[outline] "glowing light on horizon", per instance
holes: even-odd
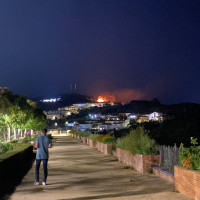
[[[97,102],[101,103],[106,102],[102,99],[98,99]]]
[[[97,102],[102,103],[106,102],[105,101],[103,97],[99,96],[97,100]]]

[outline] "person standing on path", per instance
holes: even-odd
[[[48,162],[49,155],[48,148],[50,148],[52,147],[52,143],[50,138],[46,135],[47,131],[47,129],[43,129],[42,132],[42,133],[36,140],[36,141],[33,145],[36,149],[37,147],[36,161],[35,178],[35,185],[39,185],[39,172],[41,161],[43,161],[43,164],[44,176],[42,184],[45,185],[46,185],[47,178],[48,172],[47,166]]]

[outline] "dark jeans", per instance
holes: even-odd
[[[39,182],[39,170],[41,162],[42,161],[43,161],[43,165],[44,175],[43,182],[46,182],[48,173],[48,171],[47,167],[48,159],[36,159],[36,165],[35,174],[36,178],[35,176],[36,180],[36,182]]]

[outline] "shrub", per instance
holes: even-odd
[[[5,153],[5,152],[13,150],[13,145],[9,143],[0,143],[0,154]]]
[[[86,132],[82,132],[82,137],[88,137],[89,135],[90,134]]]
[[[2,136],[2,138],[0,138],[0,142],[5,142],[5,140]]]
[[[31,135],[30,141],[36,141],[37,137],[41,135],[39,134],[35,135]],[[46,136],[51,137],[49,135]]]
[[[116,142],[116,147],[118,148],[122,148],[120,149],[124,148],[122,146],[122,139],[120,138],[118,138]]]
[[[82,132],[78,132],[77,130],[76,135],[81,136],[82,136]]]
[[[10,157],[15,155],[19,153],[20,152],[22,152],[26,149],[32,145],[28,144],[20,143],[22,144],[18,143],[14,143],[13,145],[12,143],[13,149],[12,151],[10,148],[10,151],[6,151],[6,152],[1,154],[0,152],[0,163],[4,160],[10,158]]]
[[[97,140],[95,139],[99,136],[95,134],[91,134],[90,136],[89,134],[89,139],[92,140]]]
[[[117,145],[120,145],[122,149],[124,149],[130,152],[134,155],[135,154],[150,155],[159,153],[158,152],[158,147],[156,144],[155,140],[151,139],[145,131],[143,127],[140,127],[136,129],[132,129],[129,134],[120,141],[119,139]]]
[[[29,143],[27,142],[31,141],[29,137],[25,136],[26,137],[23,137],[19,139],[19,143]]]
[[[97,139],[97,141],[107,144],[112,144],[116,142],[115,138],[110,136],[111,135],[106,134],[108,135],[98,135],[96,139]]]
[[[89,133],[85,132],[78,131],[74,130],[71,130],[70,133],[80,136],[84,137],[88,137],[89,135]]]
[[[70,130],[71,135],[72,134],[75,134],[76,136],[77,132],[76,130]]]
[[[105,138],[103,143],[106,144],[115,144],[116,143],[116,139],[111,137],[112,138]]]
[[[187,169],[198,170],[200,170],[200,146],[196,146],[194,145],[198,144],[197,139],[194,139],[192,136],[191,138],[191,142],[192,146],[188,148],[184,148],[183,144],[181,144],[182,152],[179,153],[179,163],[184,167]]]
[[[101,135],[101,134],[97,136],[96,140],[99,142],[103,142],[104,141],[104,137],[106,137],[106,135]]]
[[[28,143],[32,141],[36,141],[36,140],[39,135],[27,135],[24,137],[19,139],[18,142],[21,143]]]

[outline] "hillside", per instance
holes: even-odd
[[[39,100],[44,99],[47,97],[43,97],[35,99],[33,100],[36,101],[39,108],[41,108],[43,111],[58,110],[56,109],[72,105],[73,104],[80,103],[84,103],[91,102],[91,97],[86,95],[76,94],[59,94],[61,95],[57,95],[62,99],[60,101],[52,103],[53,102],[43,102]]]
[[[165,105],[158,102],[148,101],[133,101],[128,104],[122,105],[120,104],[115,106],[111,106],[100,108],[95,107],[90,109],[81,111],[78,115],[72,115],[68,117],[68,120],[76,119],[83,120],[89,113],[114,114],[125,112],[128,113],[135,113],[146,114],[151,113],[155,111],[161,112],[167,115],[173,117],[169,120],[167,120],[162,123],[156,122],[151,122],[140,124],[136,124],[132,127],[144,126],[146,130],[148,130],[150,136],[156,140],[160,144],[169,145],[173,146],[175,142],[178,146],[182,143],[187,146],[191,145],[190,144],[190,138],[192,137],[200,139],[200,104],[191,103],[187,103],[170,105]],[[115,134],[116,137],[120,137],[125,136],[128,132],[123,130]]]

